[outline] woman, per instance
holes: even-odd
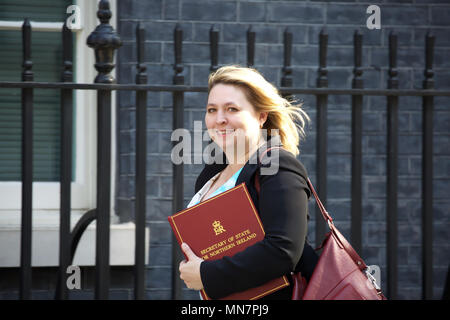
[[[300,139],[304,134],[303,128],[308,117],[301,109],[280,96],[276,88],[264,79],[260,73],[253,69],[234,66],[225,66],[210,75],[208,100],[206,108],[205,121],[210,137],[223,151],[226,158],[225,163],[214,163],[206,166],[197,179],[195,188],[196,194],[188,206],[194,205],[241,183],[245,182],[265,229],[265,238],[232,257],[226,257],[213,261],[204,261],[193,253],[187,243],[181,246],[188,259],[179,263],[180,277],[190,289],[204,290],[209,297],[216,299],[263,284],[282,275],[287,275],[289,280],[291,271],[300,271],[308,280],[319,258],[306,240],[308,213],[308,199],[311,193],[306,184],[307,174],[305,167],[294,157],[299,154],[298,146]],[[271,299],[290,299],[292,294],[292,285],[264,297]],[[272,159],[276,164],[276,169],[264,174],[263,169],[270,168]],[[278,146],[275,158],[271,152],[263,155],[263,151]],[[255,175],[258,175],[260,188],[259,194],[255,186]],[[267,142],[263,137],[267,131]]]

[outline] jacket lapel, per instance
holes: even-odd
[[[247,186],[250,187],[249,185],[252,177],[255,173],[259,166],[259,157],[267,148],[275,146],[281,146],[281,143],[277,142],[271,142],[270,137],[267,142],[262,145],[252,156],[247,162],[244,166],[237,180],[236,185],[246,181]],[[215,164],[206,165],[202,171],[197,179],[195,187],[195,192],[198,192],[205,183],[219,172],[223,170],[228,164]],[[274,141],[279,141],[279,139],[274,139]]]

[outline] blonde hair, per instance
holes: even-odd
[[[243,89],[247,99],[253,106],[256,112],[268,112],[268,117],[262,128],[267,130],[269,136],[279,135],[284,148],[296,156],[300,153],[299,148],[299,141],[305,137],[305,129],[306,122],[310,120],[307,114],[301,108],[301,104],[294,104],[281,96],[277,88],[269,82],[255,69],[232,65],[222,67],[209,76],[208,85],[208,93],[216,84],[224,84],[233,85]]]

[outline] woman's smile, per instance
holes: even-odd
[[[216,129],[216,133],[223,135],[225,135],[229,134],[234,133],[235,129]]]
[[[218,136],[225,137],[229,136],[235,132],[235,129],[216,129],[215,131]]]

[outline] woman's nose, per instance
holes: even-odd
[[[223,124],[227,122],[226,116],[223,111],[219,111],[217,112],[216,123],[219,124]]]

